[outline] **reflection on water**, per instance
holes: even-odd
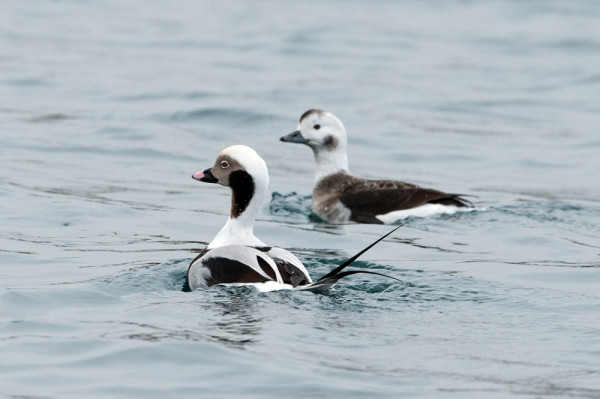
[[[101,337],[150,341],[184,341],[213,342],[234,348],[241,349],[260,340],[263,320],[259,303],[257,303],[258,298],[246,289],[230,289],[222,287],[217,287],[208,291],[200,291],[187,295],[188,304],[195,308],[192,314],[187,315],[185,320],[179,320],[176,326],[169,326],[162,324],[153,324],[145,322],[121,321],[112,321],[107,323],[117,325],[116,329],[113,327],[111,332],[105,333]]]
[[[225,288],[215,295],[211,296],[211,301],[203,303],[202,307],[214,317],[209,318],[215,324],[199,324],[203,329],[207,328],[212,331],[211,338],[226,345],[234,347],[241,348],[259,341],[261,337],[262,324],[263,320],[261,306],[254,295],[249,295],[248,291],[253,289],[231,289]],[[197,292],[192,295],[199,294]]]

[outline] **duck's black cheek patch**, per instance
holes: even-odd
[[[334,149],[338,146],[338,140],[334,137],[330,135],[329,135],[325,137],[323,144],[326,149],[330,151]]]
[[[239,217],[245,210],[253,197],[255,189],[255,185],[252,176],[243,170],[238,170],[231,173],[229,179],[229,184],[232,190],[232,199],[231,216],[235,218]]]

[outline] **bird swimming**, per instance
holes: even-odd
[[[302,262],[292,253],[284,249],[266,245],[253,234],[255,220],[267,194],[269,175],[265,162],[252,148],[242,145],[234,145],[221,151],[212,167],[196,173],[191,177],[201,182],[214,183],[229,187],[232,193],[230,215],[225,224],[210,243],[191,263],[188,269],[184,291],[191,291],[216,285],[253,285],[260,291],[269,291],[283,289],[318,290],[330,288],[340,279],[351,274],[362,273],[379,275],[398,280],[392,277],[371,271],[360,270],[342,271],[365,252],[401,226],[397,227],[319,279],[314,282]]]
[[[460,208],[469,208],[473,205],[460,194],[452,194],[395,180],[368,180],[350,175],[347,153],[347,136],[345,128],[341,121],[330,112],[310,108],[301,117],[296,131],[280,138],[280,141],[307,145],[312,149],[315,161],[315,173],[312,200],[313,212],[322,219],[330,223],[346,223],[350,222],[367,223],[391,223],[408,216],[426,216],[438,213],[454,213]]]

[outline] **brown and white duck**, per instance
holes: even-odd
[[[279,139],[284,142],[305,144],[312,149],[315,161],[315,173],[312,203],[313,212],[328,223],[347,223],[352,221],[362,223],[391,223],[409,216],[426,216],[442,213],[453,213],[460,209],[472,208],[472,204],[460,194],[452,194],[395,180],[368,180],[350,175],[347,153],[347,135],[343,124],[334,114],[322,110],[312,109],[307,111],[301,116],[297,130]]]

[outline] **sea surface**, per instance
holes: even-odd
[[[228,1],[41,0],[0,2],[0,396],[14,399],[103,398],[600,398],[600,2],[596,1]],[[236,143],[254,147],[270,166],[270,194],[254,230],[265,243],[293,250],[317,278],[391,229],[381,225],[327,225],[310,214],[314,162],[308,147],[279,142],[279,137],[295,130],[299,116],[310,107],[334,112],[348,128],[350,171],[361,177],[399,179],[442,190],[472,195],[475,211],[413,220],[364,255],[352,268],[388,273],[405,283],[369,275],[351,275],[326,294],[284,291],[259,294],[255,289],[218,287],[190,293],[180,291],[190,262],[216,234],[229,214],[229,190],[190,179],[194,172],[210,167],[219,151]]]

